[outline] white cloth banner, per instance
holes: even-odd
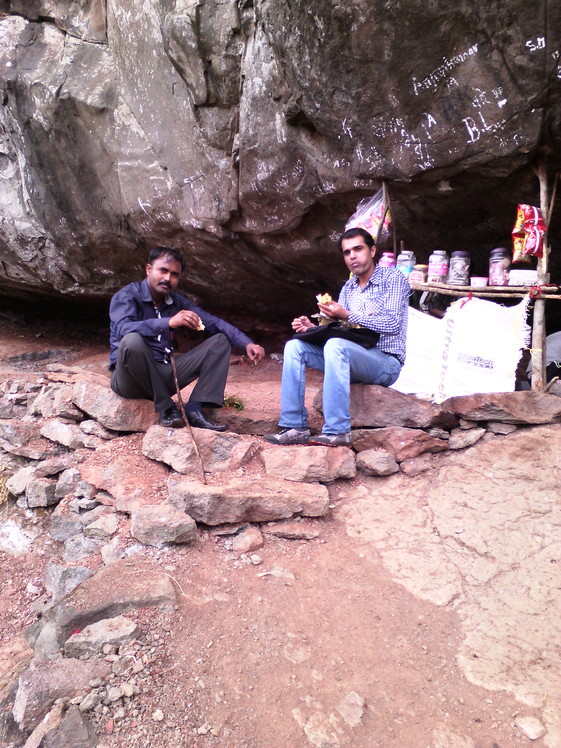
[[[450,305],[443,319],[437,319],[409,307],[409,319],[406,362],[393,388],[399,391],[440,402],[450,397],[469,394],[514,391],[516,367],[522,354],[522,350],[528,343],[530,331],[526,321],[527,316],[528,296],[511,308],[477,298],[462,298]]]

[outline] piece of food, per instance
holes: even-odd
[[[323,304],[327,304],[331,303],[332,299],[332,298],[329,293],[325,293],[323,294],[319,294],[316,296],[317,302]]]
[[[199,326],[198,324],[197,330],[201,331],[205,330],[205,327],[202,321],[200,319],[199,322]]]

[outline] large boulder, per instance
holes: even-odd
[[[260,447],[254,440],[234,434],[227,434],[201,429],[171,429],[156,425],[148,430],[143,439],[142,452],[148,458],[165,463],[177,472],[184,474],[195,473],[200,474],[202,461],[203,469],[209,472],[235,470],[251,459]]]
[[[150,607],[175,602],[176,596],[173,584],[167,574],[134,568],[134,563],[119,561],[104,568],[86,580],[54,606],[47,610],[42,618],[26,630],[27,639],[40,651],[48,655],[63,646],[73,631],[106,618],[111,618],[136,608]]]
[[[530,164],[542,145],[554,172],[558,167],[560,78],[555,50],[560,47],[560,10],[554,3],[513,0],[498,5],[482,0],[443,0],[438,3],[312,0],[309,4],[275,0],[148,4],[135,0],[107,3],[100,0],[14,0],[4,3],[0,26],[0,86],[2,90],[2,207],[0,288],[13,294],[71,295],[91,307],[93,298],[108,295],[140,273],[145,247],[170,242],[188,255],[190,289],[197,299],[217,309],[263,318],[300,312],[303,299],[340,284],[341,265],[327,260],[335,250],[334,239],[360,198],[371,195],[387,178],[393,198],[392,211],[401,238],[425,261],[431,248],[473,247],[483,268],[489,246],[507,239],[514,220],[513,194],[528,202],[536,201],[535,177]],[[245,292],[216,295],[217,282],[223,288],[243,288]]]
[[[107,678],[110,673],[110,668],[107,662],[85,662],[74,659],[57,657],[50,660],[33,660],[29,668],[20,676],[18,688],[13,707],[14,718],[18,725],[25,731],[32,730],[48,712],[56,700],[64,698],[69,699],[74,698],[83,689],[87,687],[90,680],[97,677]]]
[[[73,392],[72,400],[79,408],[108,429],[117,431],[128,432],[146,431],[154,422],[155,416],[153,402],[145,400],[121,398],[108,387],[86,380],[75,383]]]

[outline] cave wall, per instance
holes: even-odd
[[[539,189],[532,165],[537,157],[546,159],[551,176],[559,169],[561,12],[554,2],[455,0],[219,0],[0,0],[0,290],[4,295],[107,299],[118,287],[142,275],[147,249],[159,243],[180,247],[188,258],[188,271],[182,288],[214,311],[280,320],[311,307],[316,292],[337,289],[345,273],[334,243],[357,202],[388,180],[397,237],[423,261],[433,248],[470,249],[480,273],[491,248],[508,240],[518,202],[538,203]],[[552,221],[553,277],[561,268],[555,257],[557,223]]]

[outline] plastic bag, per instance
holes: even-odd
[[[378,237],[379,228],[384,214],[385,208],[382,188],[373,197],[364,199],[359,203],[355,212],[350,218],[345,226],[345,230],[353,228],[362,228],[372,235],[375,240],[378,238],[388,238],[391,219],[389,208],[386,214],[380,236]]]
[[[517,215],[514,227],[512,231],[513,243],[513,262],[529,261],[530,256],[542,257],[543,251],[543,238],[546,228],[541,212],[538,208],[530,205],[523,204],[519,204],[517,208]]]

